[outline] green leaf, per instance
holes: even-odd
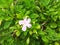
[[[40,24],[36,24],[36,27],[34,28],[39,29],[41,28]]]
[[[32,35],[34,33],[31,31],[29,31],[29,34]]]
[[[34,28],[33,33],[37,34],[37,29],[36,31]]]
[[[55,42],[55,45],[59,45],[59,43],[57,42]]]
[[[1,19],[0,22],[0,26],[2,22],[2,21]]]
[[[10,20],[9,22],[5,22],[4,25],[4,29],[8,28],[12,22]]]
[[[16,34],[17,38],[20,34],[20,31],[17,31]]]
[[[39,15],[34,13],[30,15],[30,17],[35,19],[35,18],[39,17]]]
[[[37,33],[39,33],[39,35],[44,36],[45,34],[45,32],[41,30]]]
[[[55,21],[57,20],[58,16],[57,15],[53,16],[52,14],[51,18]]]
[[[46,36],[43,36],[42,39],[44,42],[49,42],[49,41]]]
[[[57,24],[55,23],[51,23],[50,26],[52,28],[56,28],[57,26]]]
[[[49,4],[50,0],[40,0],[40,3],[45,6]]]
[[[5,7],[6,7],[6,8],[10,6],[11,3],[12,5],[13,0],[0,0],[0,8]]]
[[[31,43],[30,42],[30,38],[28,37],[26,41],[27,44]]]

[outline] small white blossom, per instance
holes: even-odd
[[[28,18],[24,18],[24,20],[20,20],[19,23],[21,26],[22,24],[22,30],[25,31],[26,31],[27,27],[30,28],[31,28],[32,25],[30,24],[31,20],[30,18],[26,19]]]

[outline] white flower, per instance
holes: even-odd
[[[31,28],[32,25],[30,24],[31,20],[30,18],[26,19],[28,18],[24,18],[24,20],[20,20],[19,23],[21,26],[22,24],[22,30],[25,31],[26,31],[27,26],[29,28]]]

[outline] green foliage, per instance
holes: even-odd
[[[0,0],[0,45],[60,45],[60,0]],[[24,30],[23,32],[22,27],[23,26],[19,25],[19,21],[24,19],[24,17],[27,17],[31,19],[31,23],[32,27],[31,28],[27,28],[25,32]]]

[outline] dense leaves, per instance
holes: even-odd
[[[60,0],[0,0],[0,45],[60,45]],[[24,30],[23,32],[22,27],[23,26],[19,25],[19,21],[24,19],[26,17],[31,19],[31,22],[30,22],[32,26],[31,28],[27,28],[25,32]]]

